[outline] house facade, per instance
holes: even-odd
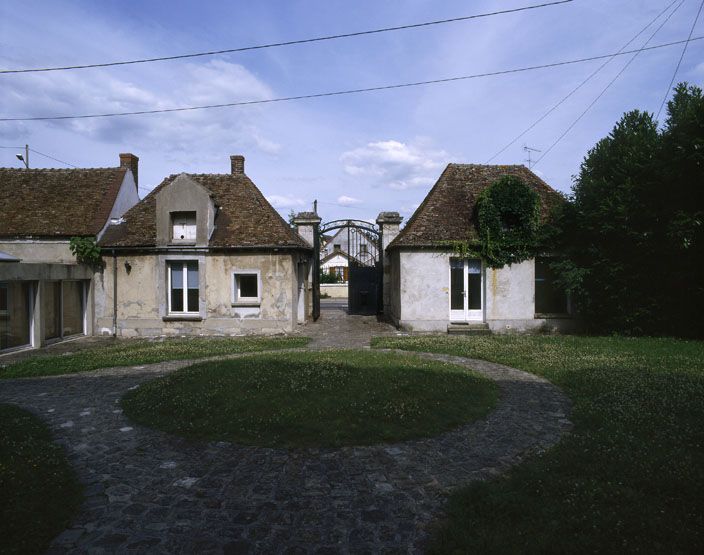
[[[458,331],[471,328],[485,328],[497,333],[560,330],[566,331],[574,327],[568,297],[555,286],[548,258],[541,257],[496,269],[488,267],[481,259],[464,258],[457,255],[451,245],[458,241],[477,241],[476,207],[479,194],[497,180],[506,175],[518,177],[538,194],[543,215],[547,212],[548,206],[558,198],[558,193],[525,166],[498,166],[449,164],[404,228],[388,246],[385,253],[388,260],[388,300],[385,304],[385,314],[400,328],[419,331]]]
[[[78,264],[68,245],[72,236],[99,240],[111,221],[117,218],[138,202],[138,158],[131,154],[120,154],[120,166],[111,168],[65,169],[26,169],[0,168],[0,353],[20,348],[35,348],[61,340],[93,333],[95,290],[99,275],[89,266]]]
[[[174,335],[234,335],[290,332],[306,319],[310,302],[309,278],[312,249],[277,213],[244,171],[244,156],[232,156],[230,174],[183,174],[169,176],[143,200],[107,229],[100,242],[106,265],[96,298],[96,332],[124,337]]]

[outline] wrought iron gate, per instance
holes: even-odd
[[[368,222],[359,220],[335,220],[321,225],[314,242],[316,265],[315,271],[319,279],[322,275],[321,268],[325,266],[327,273],[338,276],[348,282],[348,313],[353,314],[377,314],[383,312],[383,270],[381,233],[376,226]],[[317,319],[320,313],[319,280],[318,278],[318,290],[314,294],[313,316]],[[343,259],[346,263],[339,266],[326,265],[326,262]]]

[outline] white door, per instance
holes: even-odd
[[[472,259],[466,260],[450,258],[450,322],[483,321],[483,278],[482,265],[480,259]]]

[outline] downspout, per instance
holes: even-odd
[[[115,251],[113,248],[112,252],[113,260],[113,337],[117,337],[117,260]]]

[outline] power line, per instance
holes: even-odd
[[[74,168],[78,168],[79,167],[75,165],[64,161],[54,157],[38,151],[32,148],[28,149],[32,152],[61,163]]]
[[[504,152],[539,124],[571,97],[604,68],[616,57],[616,54],[609,58],[558,102],[533,122],[523,131],[514,138],[484,163],[488,164]],[[627,42],[620,49],[617,54],[623,51],[675,4],[679,0],[674,0],[652,20]],[[680,6],[685,1],[680,0]]]
[[[626,70],[637,57],[647,46],[647,45],[670,19],[683,3],[680,3],[665,19],[657,28],[644,43],[642,48],[636,51],[631,58],[616,75],[602,90],[592,102],[587,107],[568,127],[541,155],[535,162],[534,166],[541,162],[552,150],[575,126],[598,101],[618,79]]]
[[[436,84],[526,72],[541,69],[551,68],[604,59],[609,57],[618,56],[649,51],[704,39],[704,35],[685,40],[676,41],[638,49],[551,63],[491,72],[406,83],[310,94],[266,99],[173,108],[92,114],[56,116],[12,117],[0,118],[0,122],[27,121],[45,121],[85,119],[180,112],[231,107],[276,103],[337,96],[397,89]]]
[[[25,147],[21,146],[0,146],[0,148],[5,149],[21,149]]]
[[[666,90],[663,100],[657,113],[656,120],[658,120],[662,111],[677,74],[684,57],[687,49],[688,43],[685,43],[680,57],[675,69],[668,87]],[[689,37],[691,37],[693,33],[698,20],[704,6],[704,0],[702,1],[689,33]]]
[[[354,32],[281,42],[187,54],[122,61],[68,66],[1,70],[0,74],[43,72],[95,68],[155,62],[209,56],[279,47],[349,38],[395,31],[419,28],[489,17],[559,5],[572,2],[574,0],[560,0],[516,8],[439,20]]]

